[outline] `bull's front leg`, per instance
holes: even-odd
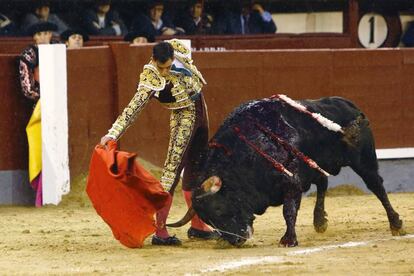
[[[327,213],[325,212],[325,208],[324,204],[326,189],[327,191],[327,186],[328,182],[327,177],[323,176],[321,176],[315,183],[317,186],[317,191],[316,202],[314,210],[314,228],[316,232],[321,233],[325,232],[328,226],[328,220],[326,219]]]
[[[287,247],[293,247],[298,245],[295,229],[296,220],[298,211],[300,206],[301,198],[301,193],[297,192],[293,193],[291,192],[286,194],[284,198],[283,209],[283,214],[286,224],[287,228],[285,233],[283,237],[281,238],[280,242],[280,246]]]

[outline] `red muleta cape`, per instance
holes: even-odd
[[[100,146],[96,146],[91,159],[86,191],[97,212],[110,227],[115,238],[117,239],[124,245],[131,248],[142,247],[144,240],[151,234],[155,232],[155,224],[154,215],[156,211],[164,207],[170,199],[170,194],[164,191],[159,181],[148,172],[136,160],[137,153],[130,153],[117,150],[117,146],[116,142],[110,141],[106,149]]]

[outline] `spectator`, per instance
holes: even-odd
[[[235,1],[235,5],[236,9],[235,12],[228,12],[224,14],[218,18],[214,25],[214,33],[219,34],[254,34],[275,33],[277,29],[275,24],[270,13],[263,8],[259,3],[255,2],[242,4],[241,1]]]
[[[407,28],[402,37],[402,41],[405,46],[408,47],[414,47],[414,21],[412,21],[408,23]]]
[[[204,0],[192,0],[189,6],[188,5],[188,10],[186,15],[180,18],[180,20],[177,25],[183,28],[186,34],[193,35],[199,34],[201,35],[210,34],[213,20],[212,16],[204,12]]]
[[[52,32],[57,30],[57,26],[55,24],[47,22],[43,22],[32,25],[28,30],[28,34],[32,36],[35,44],[30,45],[24,50],[20,56],[19,63],[19,72],[21,88],[24,95],[31,100],[36,102],[40,97],[39,85],[38,80],[38,45],[43,44],[50,44],[52,37]]]
[[[38,45],[43,44],[50,44],[52,37],[52,32],[57,30],[57,26],[55,24],[47,22],[41,22],[31,26],[28,31],[33,38],[34,44],[28,46],[21,54],[19,60],[19,77],[22,91],[25,97],[35,102],[35,108],[26,129],[29,147],[29,177],[30,183],[36,194],[35,203],[35,207],[41,207],[43,202],[42,199],[42,178],[41,143],[42,145],[41,132],[40,97],[40,93],[38,67],[39,62],[38,57]]]
[[[15,23],[11,20],[5,15],[1,13],[0,14],[0,36],[13,36],[17,35],[17,29]]]
[[[165,15],[164,10],[164,3],[161,1],[152,1],[149,6],[148,16],[144,14],[140,14],[132,21],[131,31],[144,31],[155,37],[155,36],[166,35],[174,35],[183,34],[184,30],[181,28],[177,28],[172,24],[170,19]]]
[[[34,13],[30,13],[26,15],[21,26],[24,33],[28,33],[29,28],[33,25],[42,22],[47,22],[55,24],[57,26],[57,30],[54,33],[54,35],[58,35],[64,31],[68,28],[66,24],[55,14],[50,13],[50,0],[36,0],[34,3]]]
[[[111,9],[111,0],[95,0],[94,9],[87,10],[84,16],[84,24],[88,34],[91,35],[121,36],[126,34],[127,30],[125,25],[117,12]]]
[[[134,32],[129,32],[124,38],[125,41],[129,41],[131,44],[136,45],[141,45],[149,43],[155,42],[155,37],[150,34],[144,31],[132,31]]]
[[[84,43],[85,42],[89,40],[89,36],[87,34],[80,30],[69,29],[67,30],[60,35],[61,39],[66,45],[68,49],[75,49],[82,48]]]

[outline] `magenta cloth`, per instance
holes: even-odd
[[[40,172],[38,176],[30,183],[32,187],[35,191],[36,193],[35,206],[38,207],[42,207],[43,200],[42,199],[42,172]]]

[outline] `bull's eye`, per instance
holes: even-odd
[[[229,212],[228,208],[226,206],[220,205],[214,205],[216,206],[212,206],[214,211],[214,214],[218,217],[223,217],[228,216]]]
[[[225,209],[218,207],[219,208],[215,208],[215,211],[214,209],[216,215],[220,217],[221,217],[225,216],[226,212]]]

